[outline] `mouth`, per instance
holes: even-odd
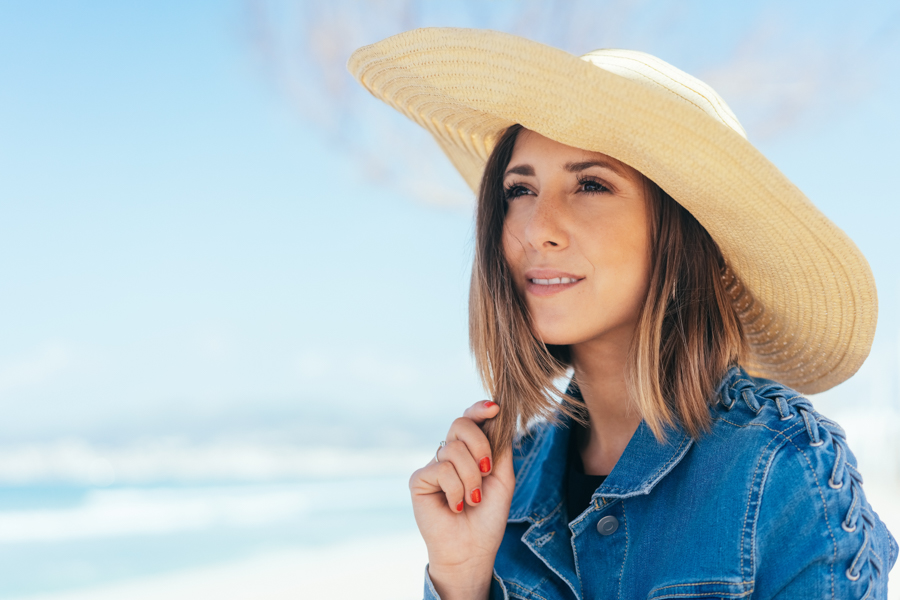
[[[564,284],[575,283],[579,280],[577,278],[563,277],[559,277],[555,278],[547,279],[534,278],[527,280],[536,285],[542,285],[546,286]]]
[[[579,277],[575,275],[558,271],[542,269],[535,269],[526,273],[526,289],[527,293],[537,296],[550,296],[572,288],[582,281],[585,277]]]

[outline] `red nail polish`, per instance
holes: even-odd
[[[471,498],[472,502],[476,504],[481,502],[481,491],[480,489],[476,489],[471,492]]]
[[[457,512],[461,512],[463,509],[464,505],[463,501],[460,501],[457,506],[456,508]]]
[[[496,405],[496,403],[492,401],[488,400],[486,401],[484,401],[484,405],[486,408],[490,408]]]
[[[483,457],[479,462],[479,468],[482,473],[488,473],[491,469],[491,461],[489,457]]]

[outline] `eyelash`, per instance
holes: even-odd
[[[579,176],[578,181],[579,186],[583,186],[589,183],[599,186],[600,189],[592,190],[585,190],[584,193],[591,194],[609,193],[611,191],[608,187],[598,180],[592,177],[584,176]],[[516,190],[528,190],[521,183],[514,181],[506,185],[504,191],[504,198],[508,201],[520,196],[521,194],[515,194]]]
[[[528,190],[518,182],[513,181],[505,186],[504,191],[504,198],[507,202],[517,197],[522,194],[515,194],[514,192],[517,190]]]
[[[600,181],[592,177],[584,176],[580,176],[577,181],[581,187],[587,183],[592,183],[598,186],[601,189],[590,191],[585,191],[585,193],[595,194],[598,193],[608,193],[612,190]]]

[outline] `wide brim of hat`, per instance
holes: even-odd
[[[428,130],[473,190],[478,189],[486,161],[500,134],[514,122],[566,145],[607,154],[637,169],[657,184],[696,217],[716,241],[736,279],[730,289],[749,342],[750,354],[744,366],[751,374],[777,380],[804,393],[818,393],[841,383],[857,371],[870,351],[877,319],[877,295],[870,267],[854,243],[743,136],[663,89],[653,89],[602,69],[561,50],[509,34],[486,30],[432,28],[409,31],[355,51],[348,62],[349,71],[373,94]]]

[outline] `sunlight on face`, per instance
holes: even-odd
[[[508,208],[503,231],[503,249],[517,287],[525,299],[538,337],[548,344],[569,345],[597,343],[629,344],[648,288],[650,265],[650,240],[648,206],[643,179],[637,171],[606,155],[566,146],[524,129],[518,136],[504,179]]]

